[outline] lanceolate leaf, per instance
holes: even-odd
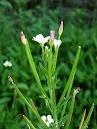
[[[80,54],[81,48],[79,45],[78,48],[74,62],[70,75],[65,87],[64,86],[64,90],[59,101],[57,106],[59,106],[64,98],[64,97],[66,94],[67,92],[67,96],[66,96],[67,98],[70,94],[72,86],[73,83],[76,70],[76,69],[78,62]]]

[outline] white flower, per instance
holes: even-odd
[[[53,43],[55,47],[59,47],[61,45],[62,41],[61,40],[57,40],[55,38]]]
[[[48,116],[43,115],[41,118],[45,123],[48,127],[52,124],[50,123],[54,123],[54,121],[51,115],[46,115]]]
[[[10,61],[6,61],[2,64],[6,67],[12,67],[12,63]]]
[[[35,36],[37,37],[33,37],[33,40],[43,45],[47,42],[48,42],[48,41],[50,37],[50,36],[45,37],[41,34],[37,35]]]

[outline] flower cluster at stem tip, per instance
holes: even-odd
[[[51,44],[54,45],[55,48],[60,46],[62,42],[60,39],[61,36],[63,32],[63,22],[62,20],[59,28],[59,33],[58,31],[59,35],[59,38],[57,39],[55,39],[55,32],[54,31],[50,31],[50,36],[45,37],[41,34],[39,34],[32,38],[34,39],[31,40],[38,42],[41,46],[42,47],[43,47],[45,43],[49,42],[53,43]],[[25,36],[23,32],[20,32],[20,34],[21,40],[24,45],[26,45],[27,41],[27,38],[26,40]]]
[[[50,35],[46,37],[45,37],[41,34],[39,34],[32,38],[32,40],[39,43],[42,48],[42,52],[46,52],[46,56],[47,57],[49,56],[47,54],[50,52],[52,52],[52,46],[54,46],[55,50],[54,48],[55,52],[54,50],[55,53],[53,54],[56,54],[55,56],[57,56],[57,52],[59,50],[56,48],[59,48],[62,42],[60,38],[63,32],[63,21],[61,21],[61,22],[58,33],[59,35],[58,34],[58,39],[55,38],[55,31],[50,31]],[[45,116],[44,114],[41,118],[45,124],[49,127],[55,122],[56,122],[52,117],[51,115],[50,115]],[[26,49],[26,51],[29,47],[27,44],[27,39],[26,38],[23,32],[20,33],[21,42],[26,46],[27,45]],[[56,67],[56,61],[55,59],[54,67]],[[45,43],[49,42],[48,43],[48,44]],[[50,45],[50,50],[49,48]],[[11,78],[10,80],[12,81]],[[47,59],[49,58],[47,58],[45,58]],[[43,51],[44,50],[46,51]],[[49,67],[49,64],[48,65]]]
[[[62,42],[59,38],[58,40],[54,38],[54,31],[49,32],[51,33],[50,36],[45,37],[41,34],[36,35],[36,37],[33,37],[32,41],[33,40],[37,42],[42,46],[44,46],[44,44],[48,42],[50,39],[52,43],[53,43],[54,47],[59,47],[61,44]]]

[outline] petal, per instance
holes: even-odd
[[[40,34],[36,36],[37,40],[42,41],[44,40],[44,38],[42,34]]]
[[[39,35],[35,35],[37,36],[32,38],[34,39],[31,39],[37,42],[42,44],[46,43],[49,39],[50,37],[49,36],[45,37],[41,34],[37,34]]]
[[[13,66],[12,65],[11,61],[10,63],[9,61],[9,67]]]
[[[37,36],[32,38],[34,39],[31,39],[39,43],[43,43],[44,42],[44,38],[42,34],[37,34],[39,35],[35,35]]]
[[[61,45],[62,41],[60,40],[56,40],[55,38],[54,42],[54,46],[57,47],[58,46],[59,47]]]
[[[48,120],[53,118],[52,117],[51,115],[47,115],[47,118]]]
[[[50,36],[48,36],[46,37],[45,38],[46,43],[50,38]]]
[[[37,34],[39,35],[36,35],[36,39],[38,37],[39,38],[43,38],[45,37],[41,34]]]
[[[55,120],[51,119],[50,118],[49,123],[54,123],[54,121]]]
[[[38,41],[36,37],[35,37],[34,36],[32,40],[36,41],[37,43]]]
[[[53,120],[51,115],[47,115],[47,117],[49,124],[53,123],[55,121]]]
[[[44,115],[40,118],[45,122],[46,120],[46,116]]]

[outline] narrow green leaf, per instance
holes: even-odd
[[[36,129],[30,120],[24,115],[23,116],[23,117],[26,122],[30,127],[32,129]]]
[[[25,46],[27,56],[31,69],[34,76],[36,80],[40,90],[41,90],[42,95],[45,96],[46,96],[45,92],[43,88],[39,77],[36,69],[35,64],[33,60],[33,58],[31,54],[30,48],[28,42],[27,42]]]
[[[57,105],[59,108],[59,105],[63,102],[61,101],[65,98],[64,97],[66,94],[67,92],[67,96],[66,96],[67,98],[70,94],[72,86],[73,83],[76,70],[76,69],[78,62],[81,49],[81,46],[78,47],[78,48],[74,62],[70,75],[65,87],[60,99]]]
[[[61,114],[60,119],[60,122],[63,118],[66,108],[68,100],[66,100],[65,99],[64,104]]]
[[[34,76],[38,85],[43,97],[45,98],[45,104],[46,102],[49,107],[50,103],[49,105],[49,99],[45,92],[43,88],[39,77],[37,72],[35,64],[33,60],[33,58],[31,54],[30,48],[28,42],[27,42],[25,46],[27,56],[31,69]]]
[[[48,127],[46,125],[41,118],[37,110],[36,108],[35,110],[35,107],[31,105],[23,95],[16,85],[11,77],[9,75],[9,80],[13,85],[13,86],[20,97],[23,101],[31,110],[35,115],[43,127]]]

